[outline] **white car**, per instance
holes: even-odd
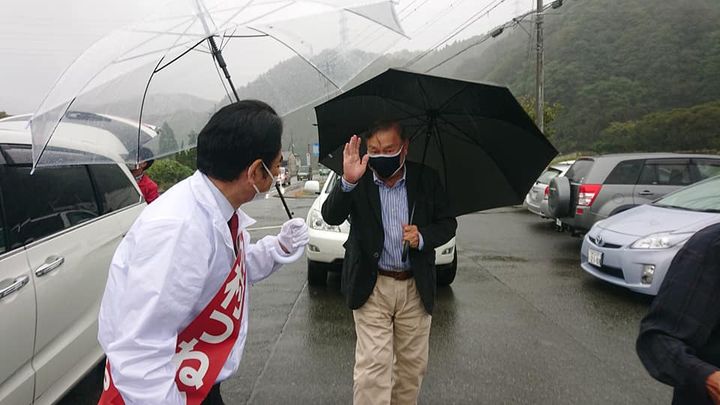
[[[291,180],[290,176],[286,167],[280,167],[280,170],[276,180],[281,186],[286,187],[284,186],[288,186],[291,184]]]
[[[340,271],[345,251],[343,245],[347,239],[350,227],[347,221],[339,226],[328,225],[323,219],[321,213],[322,205],[339,178],[336,173],[331,172],[321,191],[319,191],[319,183],[310,181],[306,182],[306,190],[314,190],[320,194],[313,203],[308,214],[307,221],[309,227],[310,241],[306,248],[306,252],[308,264],[308,284],[313,285],[322,285],[326,283],[328,271]],[[438,285],[450,285],[455,278],[457,266],[456,242],[454,236],[450,241],[436,249],[436,259],[437,281]]]
[[[538,178],[526,196],[525,203],[529,211],[544,218],[549,218],[551,217],[547,208],[549,191],[549,183],[553,178],[564,175],[575,161],[563,161],[548,167]]]
[[[133,178],[118,154],[97,150],[96,164],[40,168],[30,176],[31,161],[30,134],[25,122],[16,120],[0,120],[0,325],[0,405],[55,403],[104,357],[97,340],[97,317],[112,255],[124,235],[146,205]],[[74,158],[81,150],[88,154],[81,146],[89,139],[111,139],[113,135],[101,129],[75,124],[64,124],[62,130],[68,134],[79,133],[80,144],[61,139],[45,152],[49,159]],[[120,154],[125,148],[117,144],[112,146]]]

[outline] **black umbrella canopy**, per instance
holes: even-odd
[[[391,69],[316,107],[320,149],[320,161],[338,173],[342,172],[342,148],[353,134],[363,134],[377,121],[399,121],[410,139],[408,160],[422,162],[438,171],[443,182],[456,215],[522,203],[527,192],[542,171],[557,154],[556,150],[540,131],[507,88],[498,86],[421,74],[402,70]]]

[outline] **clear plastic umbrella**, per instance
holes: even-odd
[[[217,109],[231,101],[249,97],[260,98],[274,106],[281,115],[337,91],[404,36],[390,0],[171,0],[159,8],[160,12],[138,23],[104,37],[81,55],[61,76],[31,119],[34,167],[94,163],[119,158],[129,163],[138,163],[140,147],[148,147],[156,158],[194,147],[197,134],[207,120]],[[55,154],[43,154],[47,149],[73,146],[72,131],[58,130],[69,122],[97,126],[105,130],[92,149],[101,153],[74,154],[72,159],[54,160]],[[270,72],[274,78],[280,73],[292,77],[281,84],[268,78]],[[106,142],[108,131],[117,139]]]

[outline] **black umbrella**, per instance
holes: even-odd
[[[399,121],[410,138],[408,160],[424,163],[438,172],[446,190],[455,215],[522,203],[526,194],[542,171],[558,153],[536,126],[507,88],[474,82],[464,81],[393,69],[389,70],[316,107],[320,149],[320,162],[341,175],[342,169],[342,148],[352,134],[362,134],[377,121]]]

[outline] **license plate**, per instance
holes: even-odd
[[[592,249],[589,249],[588,254],[588,262],[593,265],[597,267],[602,267],[602,261],[603,253],[601,252],[596,251]]]
[[[558,227],[562,227],[562,223],[561,220],[556,218],[555,221],[556,226]]]

